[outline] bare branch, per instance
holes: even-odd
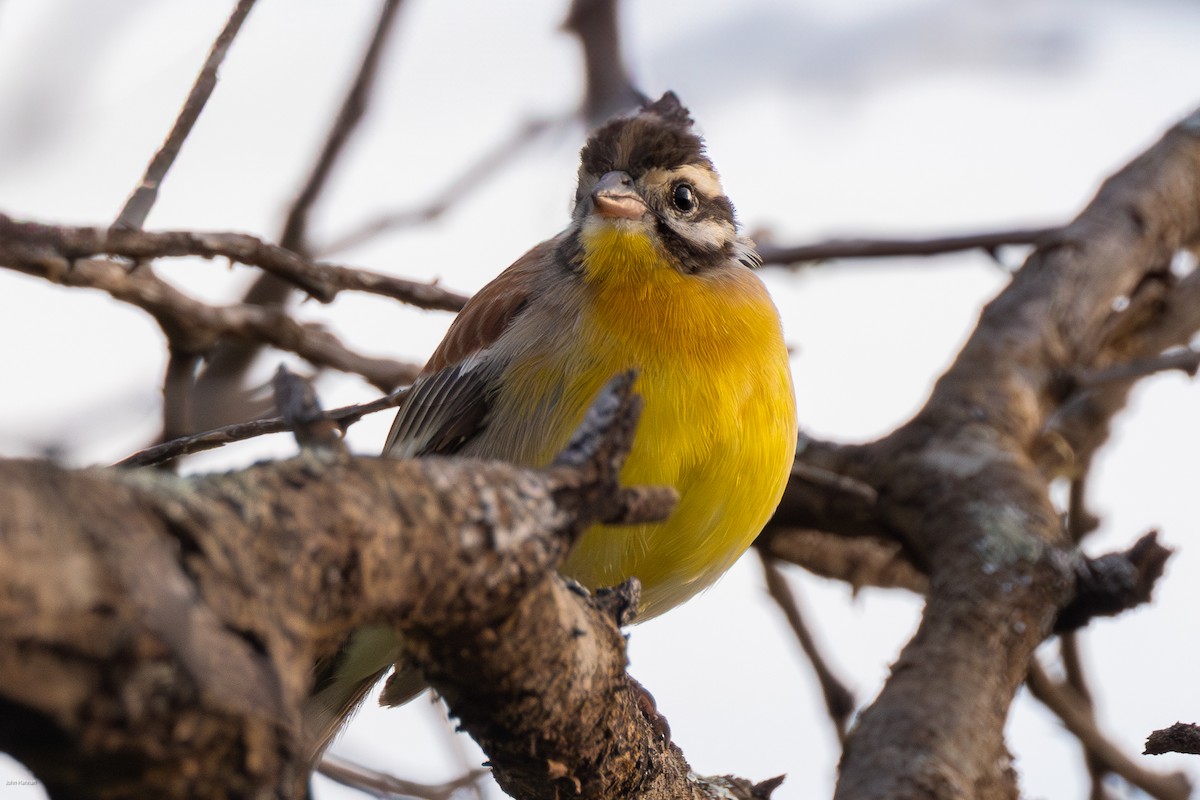
[[[164,143],[149,164],[141,181],[129,198],[113,224],[115,228],[137,230],[142,227],[157,198],[158,190],[216,86],[218,70],[229,48],[256,0],[239,0],[227,23],[214,42],[203,66],[194,83],[181,111]]]
[[[319,251],[322,256],[327,256],[362,244],[388,232],[434,221],[484,183],[518,155],[540,135],[555,125],[562,124],[561,120],[535,119],[529,121],[462,173],[425,205],[414,209],[380,215],[336,237]]]
[[[1079,648],[1079,637],[1075,631],[1059,634],[1060,651],[1065,677],[1065,685],[1074,691],[1083,710],[1094,718],[1094,707],[1092,697],[1084,671],[1082,658]],[[1102,757],[1081,741],[1085,764],[1091,781],[1090,800],[1108,800],[1108,793],[1104,786],[1104,780],[1110,772]],[[1079,541],[1073,537],[1071,541]]]
[[[1159,800],[1187,800],[1191,795],[1191,783],[1184,773],[1161,774],[1139,767],[1099,730],[1090,709],[1069,686],[1053,681],[1035,659],[1030,661],[1026,684],[1033,695],[1062,720],[1064,724],[1105,767]]]
[[[384,0],[379,18],[362,59],[360,67],[309,176],[289,210],[280,238],[280,244],[284,249],[306,256],[310,255],[308,237],[308,218],[347,142],[364,116],[386,41],[394,27],[401,0]],[[219,344],[210,355],[203,371],[197,378],[196,393],[203,400],[197,406],[222,412],[210,415],[207,420],[213,426],[245,415],[245,409],[228,399],[237,397],[242,381],[261,349],[260,343],[242,340],[229,340]],[[283,307],[291,291],[290,286],[273,274],[258,277],[243,297],[243,304],[269,307]]]
[[[395,23],[402,0],[384,0],[378,22],[365,52],[359,69],[309,176],[290,209],[279,242],[285,249],[304,254],[308,252],[307,226],[309,212],[326,185],[328,178],[352,135],[365,115],[368,100],[376,79],[382,54]]]
[[[852,495],[867,504],[873,504],[877,502],[878,496],[874,488],[862,482],[848,476],[842,475],[806,462],[798,458],[794,463],[791,473],[791,477],[800,481],[837,493]]]
[[[186,435],[192,429],[192,395],[196,370],[201,356],[193,352],[186,352],[169,340],[168,345],[168,361],[162,388],[163,402],[163,424],[161,439],[166,440]]]
[[[773,522],[756,540],[756,546],[776,559],[797,565],[818,576],[846,582],[856,591],[864,587],[900,588],[922,596],[928,590],[928,579],[907,558],[899,542],[868,537],[846,538],[838,534],[807,528],[788,527]]]
[[[358,354],[348,349],[334,336],[318,326],[299,323],[280,310],[249,305],[211,306],[192,299],[160,279],[149,269],[128,270],[115,262],[94,259],[74,261],[72,256],[58,251],[49,241],[35,237],[23,239],[7,234],[15,228],[0,221],[0,264],[66,286],[102,289],[117,299],[143,309],[156,319],[173,343],[190,353],[205,353],[224,337],[234,337],[268,345],[297,354],[318,366],[325,366],[360,375],[384,391],[389,391],[412,380],[420,370],[417,366]],[[14,226],[19,235],[22,226]]]
[[[1042,427],[1034,453],[1044,473],[1077,476],[1086,472],[1096,451],[1108,438],[1110,420],[1126,405],[1130,391],[1138,378],[1166,369],[1187,369],[1191,360],[1186,351],[1170,352],[1187,344],[1200,326],[1200,269],[1178,280],[1165,270],[1154,270],[1122,295],[1128,302],[1119,310],[1109,309],[1098,344],[1091,347],[1092,361],[1062,373],[1054,390],[1064,398]],[[1157,255],[1157,264],[1165,263],[1166,252]]]
[[[1150,596],[1154,586],[1162,574],[1166,563],[1173,551],[1158,544],[1156,531],[1152,531],[1139,539],[1128,551],[1108,554],[1095,558],[1080,558],[1075,561],[1076,583],[1073,599],[1060,610],[1055,626],[1056,632],[1075,630],[1085,625],[1095,616],[1113,616],[1150,601]]]
[[[461,789],[477,785],[481,779],[490,774],[487,770],[473,770],[455,779],[442,784],[427,784],[406,780],[359,765],[327,753],[319,763],[318,772],[328,778],[342,785],[379,796],[401,795],[426,800],[448,800]]]
[[[1008,706],[1035,648],[1050,632],[1057,613],[1083,588],[1068,556],[1072,548],[1049,497],[1049,481],[1057,474],[1039,448],[1048,421],[1070,397],[1062,378],[1134,358],[1155,355],[1194,333],[1200,312],[1188,298],[1194,273],[1175,283],[1166,269],[1177,251],[1200,244],[1200,115],[1199,111],[1166,133],[1155,146],[1107,181],[1087,209],[1070,225],[1047,236],[1005,290],[983,310],[979,325],[918,416],[883,440],[858,447],[806,447],[801,458],[874,487],[879,499],[872,509],[844,500],[823,507],[792,480],[780,513],[799,513],[804,526],[837,532],[889,534],[931,579],[920,630],[903,650],[881,694],[847,737],[836,798],[1014,796],[1016,789],[1002,734]],[[1102,442],[1112,407],[1103,407],[1092,418],[1102,424],[1090,441]],[[1143,314],[1122,316],[1120,297]],[[936,687],[954,685],[953,693],[937,692]]]
[[[0,574],[9,603],[0,608],[0,697],[9,713],[0,716],[0,745],[31,767],[53,796],[90,793],[118,784],[122,796],[181,798],[300,796],[308,759],[298,711],[310,687],[313,660],[333,653],[348,633],[365,625],[390,625],[403,634],[411,656],[463,725],[484,747],[500,786],[527,798],[640,796],[646,800],[765,799],[780,782],[698,777],[640,708],[640,691],[626,673],[625,642],[609,604],[587,600],[554,573],[574,542],[596,522],[629,513],[625,493],[657,494],[640,522],[661,520],[673,509],[674,492],[618,484],[639,409],[629,375],[610,383],[560,457],[545,471],[469,459],[333,458],[314,453],[229,474],[180,478],[149,470],[66,470],[37,461],[0,462],[0,557],[20,557],[25,568]],[[59,736],[29,736],[54,727]]]
[[[283,363],[278,367],[273,379],[274,401],[281,415],[288,424],[301,448],[313,448],[333,452],[340,455],[347,452],[342,440],[342,429],[325,414],[315,390],[309,380],[289,371]]]
[[[1168,728],[1157,730],[1151,733],[1147,739],[1144,754],[1151,755],[1157,755],[1172,752],[1200,755],[1200,726],[1178,722]]]
[[[432,284],[413,281],[373,272],[325,263],[314,263],[287,249],[267,243],[251,235],[238,233],[177,231],[149,232],[48,225],[29,222],[18,222],[0,213],[0,263],[20,269],[21,260],[54,258],[70,261],[82,258],[105,255],[140,260],[156,258],[195,256],[206,258],[222,257],[261,269],[294,284],[319,301],[330,302],[343,290],[361,291],[391,298],[425,309],[457,311],[465,304],[467,297]]]
[[[292,431],[292,424],[280,416],[223,426],[217,429],[182,437],[143,449],[113,464],[116,467],[139,467],[156,465],[182,456],[213,449],[236,442],[264,435]],[[396,407],[405,396],[406,388],[391,393],[368,403],[352,405],[324,412],[321,418],[336,423],[343,433],[351,425],[366,415]]]
[[[584,57],[586,88],[582,111],[588,124],[594,126],[602,123],[614,114],[633,108],[645,100],[645,95],[635,86],[622,56],[617,16],[618,0],[573,0],[563,28],[578,37]]]
[[[1004,230],[924,239],[895,239],[873,238],[833,239],[813,244],[787,247],[768,243],[759,244],[757,250],[765,265],[798,268],[816,262],[837,259],[853,259],[936,255],[967,250],[980,249],[993,253],[1000,247],[1011,245],[1035,245],[1055,235],[1060,229],[1049,227]]]
[[[844,742],[849,721],[855,707],[854,695],[832,671],[807,627],[794,595],[789,586],[786,577],[778,567],[773,558],[760,549],[759,553],[769,593],[784,614],[803,651],[808,658],[818,678],[829,715],[839,741]]]

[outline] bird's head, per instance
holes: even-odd
[[[736,261],[756,267],[752,244],[738,237],[733,205],[725,195],[717,173],[688,112],[673,92],[667,92],[657,101],[643,105],[635,114],[614,119],[593,132],[582,151],[573,217],[577,234],[575,243],[583,263],[600,251],[627,262],[630,251],[654,252],[659,261],[686,275]]]

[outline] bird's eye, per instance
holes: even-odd
[[[681,212],[688,213],[694,210],[697,204],[695,194],[693,187],[685,183],[677,184],[673,191],[672,198],[673,205]]]

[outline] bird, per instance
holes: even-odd
[[[777,507],[790,473],[797,441],[796,407],[788,354],[777,309],[755,271],[761,264],[751,240],[739,234],[735,213],[688,110],[672,91],[596,128],[582,148],[571,222],[556,236],[535,246],[476,294],[460,312],[405,397],[388,435],[384,455],[401,458],[453,455],[502,460],[534,468],[546,466],[565,445],[598,392],[614,375],[634,369],[644,409],[621,479],[626,484],[674,486],[680,499],[665,522],[625,526],[595,525],[584,533],[561,566],[560,573],[589,589],[615,585],[635,576],[641,585],[638,621],[654,618],[713,584],[747,549]],[[374,627],[358,632],[318,682],[305,716],[317,749],[323,748],[369,690],[402,653],[398,633]],[[400,703],[422,686],[419,677],[398,667],[383,694],[386,705]]]

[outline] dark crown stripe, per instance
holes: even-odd
[[[692,131],[690,118],[673,94],[668,93],[672,99],[673,106],[656,111],[656,107],[668,101],[667,95],[632,118],[620,118],[607,123],[593,133],[581,153],[582,165],[586,171],[597,177],[615,169],[626,171],[636,178],[651,168],[673,168],[690,164],[712,169],[713,165],[705,153],[703,141]]]

